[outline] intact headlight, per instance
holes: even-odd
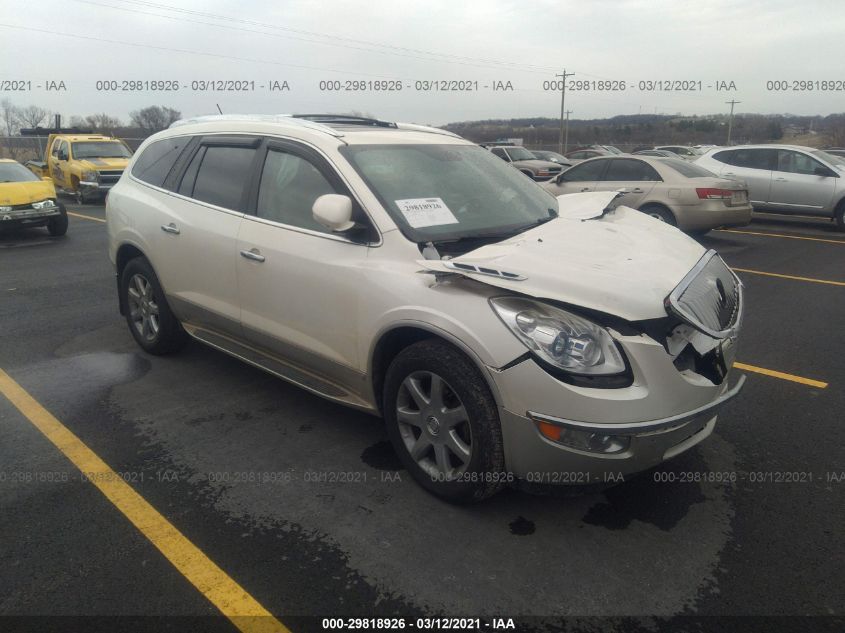
[[[35,202],[31,205],[35,209],[48,209],[53,208],[57,205],[53,199],[46,199],[46,200]]]
[[[490,299],[491,305],[500,318],[517,337],[540,359],[555,367],[574,374],[597,376],[620,374],[626,371],[625,362],[611,335],[602,327],[582,317],[541,302],[517,297],[502,297]]]
[[[96,171],[86,171],[82,173],[82,180],[89,182],[97,182],[99,178],[99,173]]]
[[[12,207],[10,206],[0,206],[0,212],[8,212],[12,210]]]

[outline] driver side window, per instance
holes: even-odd
[[[293,226],[324,233],[332,233],[328,228],[320,224],[313,218],[312,207],[317,198],[323,195],[338,193],[332,185],[312,163],[292,153],[274,149],[270,149],[267,154],[260,180],[256,210],[257,217]]]
[[[778,150],[778,163],[777,170],[783,172],[787,172],[806,175],[813,175],[817,168],[824,168],[823,165],[812,158],[802,153],[788,150]]]

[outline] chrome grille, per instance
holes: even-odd
[[[734,335],[741,319],[742,303],[742,284],[715,251],[709,250],[667,298],[667,308],[697,329],[715,338],[726,338]]]
[[[113,184],[117,183],[121,176],[124,170],[100,170],[99,173],[99,180],[100,184]]]

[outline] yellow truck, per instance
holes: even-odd
[[[102,197],[119,180],[133,153],[124,142],[118,139],[106,136],[90,134],[49,134],[44,157],[42,161],[30,160],[25,165],[37,176],[51,178],[57,190],[73,197],[81,204]]]
[[[61,236],[66,233],[68,226],[67,212],[62,204],[58,201],[53,183],[49,178],[39,178],[18,162],[8,159],[0,159],[0,230],[16,228],[25,228],[46,226],[52,236]]]

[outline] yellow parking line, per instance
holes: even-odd
[[[812,241],[845,245],[845,240],[838,240],[803,236],[773,233],[759,232],[730,229],[717,229],[717,231],[722,232],[745,234],[760,236],[783,238],[792,239]]]
[[[827,382],[820,381],[786,373],[737,362],[734,362],[733,367],[740,370],[753,372],[768,376],[823,389],[829,386]]]
[[[130,522],[224,615],[243,633],[289,633],[288,629],[200,550],[104,462],[83,442],[48,411],[6,373],[0,368],[0,392],[81,471]]]
[[[812,278],[775,273],[759,271],[749,269],[737,268],[732,268],[733,271],[760,275],[802,281],[839,286],[845,286],[845,282]]]
[[[67,215],[83,219],[104,223],[107,221],[104,219],[78,213],[67,211]]]

